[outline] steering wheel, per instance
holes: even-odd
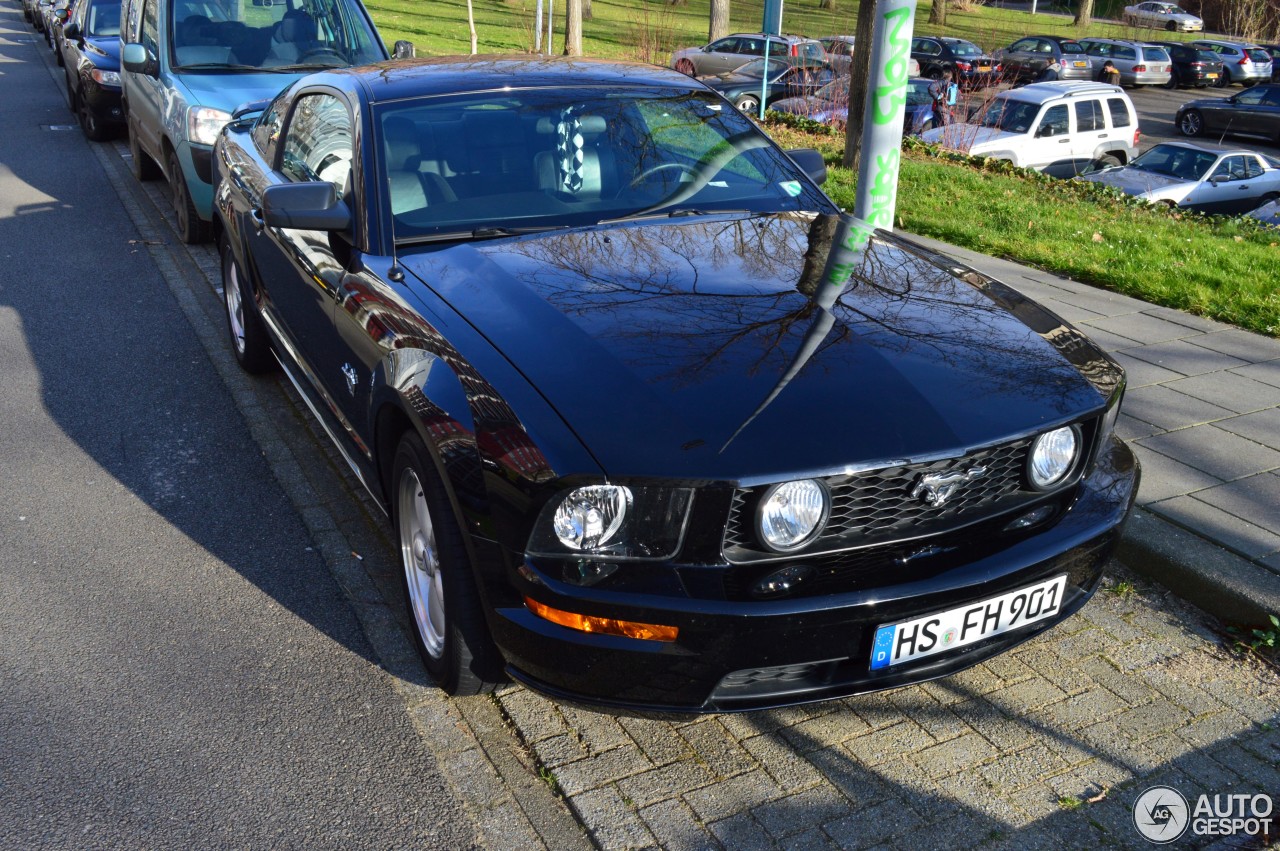
[[[299,56],[297,60],[297,64],[306,64],[308,60],[315,58],[326,57],[335,59],[340,62],[345,66],[348,62],[347,58],[333,48],[325,47],[318,47],[306,51]]]
[[[696,174],[696,169],[692,166],[687,164],[675,162],[669,162],[656,165],[644,170],[629,183],[628,188],[634,188],[647,180],[652,176],[660,172],[670,170],[679,170],[683,175],[686,174],[692,176]]]

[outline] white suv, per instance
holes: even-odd
[[[1072,176],[1090,165],[1107,166],[1124,164],[1137,155],[1139,140],[1138,117],[1129,96],[1119,87],[1100,83],[1059,81],[1033,84],[999,93],[977,123],[953,124],[925,132],[922,139],[956,151],[1010,161],[1015,165],[1042,170],[1055,176]]]

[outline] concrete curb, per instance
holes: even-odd
[[[1118,552],[1118,558],[1131,569],[1160,583],[1187,601],[1227,623],[1254,626],[1265,624],[1269,614],[1280,613],[1280,576],[1144,509],[1135,507],[1126,527]]]

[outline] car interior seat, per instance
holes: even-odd
[[[457,200],[456,195],[445,178],[439,174],[422,170],[423,151],[434,149],[434,135],[430,126],[421,126],[405,117],[389,117],[384,124],[384,139],[389,188],[393,215],[398,215],[435,204]]]
[[[286,12],[272,33],[266,55],[262,61],[263,65],[269,66],[295,64],[300,58],[319,48],[317,23],[306,11],[299,9],[292,9]]]

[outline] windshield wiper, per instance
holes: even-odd
[[[312,63],[265,67],[260,69],[265,72],[276,73],[289,73],[294,72],[327,69],[342,68],[349,67],[344,63],[331,63]]]
[[[208,63],[198,63],[176,66],[175,70],[183,71],[204,70],[211,70],[245,72],[259,72],[267,70],[256,66],[230,63],[206,62]]]
[[[425,235],[400,239],[396,241],[396,245],[412,245],[445,242],[455,242],[476,241],[514,236],[528,235],[552,231],[569,229],[570,225],[548,225],[544,226],[513,227],[486,226],[467,231],[460,231]]]
[[[599,221],[597,224],[609,224],[650,219],[654,220],[693,216],[718,215],[724,214],[733,215],[750,214],[754,216],[759,215],[769,215],[769,213],[761,213],[746,209],[717,209],[682,208],[670,211],[663,210],[655,211],[642,210],[637,212]]]

